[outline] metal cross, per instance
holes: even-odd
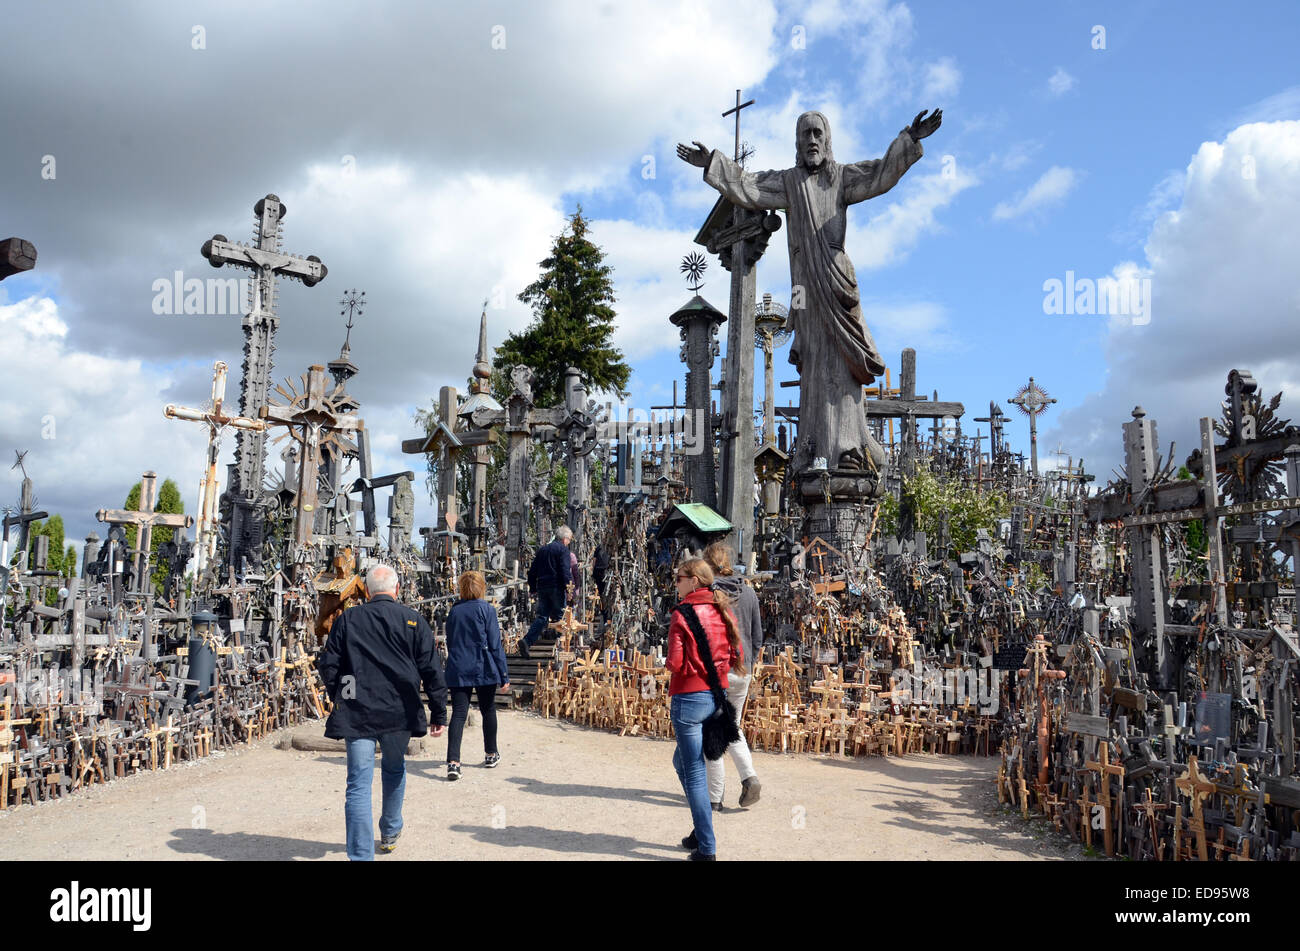
[[[752,99],[743,103],[741,101],[741,89],[736,89],[736,105],[722,114],[724,118],[734,113],[735,117],[735,148],[734,157],[735,161],[740,162],[741,158],[739,131],[740,111],[744,108],[754,104],[755,100]]]
[[[1036,426],[1037,416],[1046,410],[1049,405],[1057,402],[1056,398],[1052,398],[1037,384],[1031,375],[1028,385],[1022,388],[1015,397],[1007,400],[1017,407],[1030,418],[1031,440],[1031,469],[1035,477],[1039,475],[1037,452],[1037,430]]]

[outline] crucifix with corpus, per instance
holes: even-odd
[[[194,517],[189,515],[161,513],[154,510],[157,499],[157,474],[151,470],[142,474],[140,498],[137,510],[99,510],[95,515],[99,521],[115,525],[136,526],[138,531],[133,561],[132,590],[137,593],[148,593],[149,583],[152,531],[156,527],[188,528],[194,524]]]
[[[227,364],[218,360],[214,365],[212,386],[211,409],[207,411],[169,404],[164,409],[165,418],[205,423],[209,428],[206,472],[200,484],[196,535],[197,573],[201,576],[215,554],[218,488],[217,468],[222,430],[228,425],[239,430],[262,432],[267,426],[262,420],[228,415],[224,410]]]
[[[334,402],[340,387],[327,395],[325,368],[319,365],[312,365],[304,380],[304,391],[296,395],[282,391],[289,400],[287,404],[268,404],[259,408],[259,415],[268,427],[283,426],[300,447],[293,542],[299,553],[312,543],[316,509],[319,496],[319,475],[325,444],[332,441],[337,443],[340,433],[361,431],[365,423],[355,414],[341,412]]]

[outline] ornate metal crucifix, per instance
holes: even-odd
[[[1031,375],[1028,385],[1021,388],[1015,397],[1009,399],[1008,402],[1017,406],[1030,420],[1031,444],[1031,470],[1035,477],[1039,475],[1037,449],[1037,417],[1047,409],[1049,405],[1058,402],[1055,398],[1049,397],[1045,390],[1037,385]]]

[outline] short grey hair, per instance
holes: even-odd
[[[556,529],[554,534],[557,539],[565,540],[573,538],[573,530],[566,525],[561,525]]]
[[[367,572],[365,582],[367,593],[372,597],[381,594],[395,594],[398,586],[397,572],[390,566],[382,564],[373,567]]]

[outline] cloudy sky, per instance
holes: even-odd
[[[618,342],[633,365],[632,406],[663,403],[682,372],[668,316],[689,296],[676,268],[716,195],[673,152],[678,140],[730,149],[735,89],[758,101],[741,118],[754,169],[788,166],[797,114],[819,108],[831,118],[837,160],[876,158],[920,109],[942,106],[945,123],[897,189],[851,210],[847,250],[857,266],[866,318],[889,364],[906,345],[918,349],[918,388],[966,403],[971,418],[1013,395],[1031,374],[1058,400],[1040,426],[1044,460],[1059,446],[1105,478],[1120,459],[1120,425],[1140,402],[1186,456],[1200,415],[1215,414],[1228,369],[1250,369],[1269,394],[1300,382],[1300,350],[1293,341],[1300,304],[1300,87],[1292,64],[1300,11],[1294,4],[1128,3],[986,4],[829,0],[798,4],[760,2],[264,4],[22,3],[6,10],[0,41],[0,236],[21,235],[38,246],[38,269],[0,283],[0,450],[25,449],[41,507],[62,514],[74,540],[95,528],[94,510],[117,506],[145,468],[177,480],[193,512],[206,438],[198,426],[163,419],[165,403],[204,404],[215,359],[230,363],[235,397],[243,339],[238,316],[155,314],[155,281],[217,277],[198,250],[215,232],[248,241],[254,201],[272,191],[286,203],[285,249],[323,258],[330,276],[316,288],[281,282],[276,378],[336,357],[344,332],[337,302],[345,288],[365,289],[370,304],[352,336],[356,394],[373,435],[378,472],[421,466],[398,451],[416,409],[468,376],[485,298],[492,344],[530,319],[516,297],[578,202],[612,265],[619,301]],[[1141,318],[1045,313],[1045,284],[1080,279],[1150,281],[1150,311]],[[780,232],[759,267],[758,289],[788,299],[787,255]],[[727,280],[714,261],[703,294],[725,307]],[[0,465],[0,501],[16,501],[20,474]],[[1027,448],[1027,425],[1017,416],[1011,438]],[[429,524],[433,508],[421,494],[416,524]]]

